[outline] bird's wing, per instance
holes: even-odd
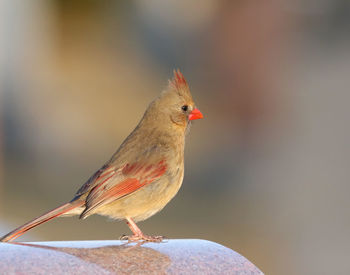
[[[118,171],[115,166],[107,164],[105,164],[90,177],[84,185],[82,185],[80,189],[76,192],[74,200],[84,194],[90,191],[97,186],[102,184],[106,181],[108,180],[115,175]]]
[[[121,198],[132,193],[149,184],[163,175],[167,169],[167,165],[165,160],[159,160],[151,163],[137,162],[126,164],[121,167],[117,168],[113,165],[105,166],[95,173],[91,179],[79,190],[77,194],[89,189],[91,189],[86,199],[86,203],[85,204],[86,208],[83,212],[80,217],[83,218],[87,217],[93,209],[100,206]]]

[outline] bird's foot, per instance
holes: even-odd
[[[123,234],[120,238],[120,240],[126,240],[130,243],[131,242],[158,242],[156,243],[162,242],[164,237],[162,236],[156,236],[138,235],[132,235],[130,236],[124,235]]]

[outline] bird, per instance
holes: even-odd
[[[57,217],[78,215],[80,219],[84,219],[93,214],[97,214],[117,220],[125,220],[133,235],[121,237],[129,241],[161,242],[164,237],[147,235],[143,233],[136,223],[152,216],[164,208],[167,203],[176,195],[183,182],[184,174],[184,157],[185,139],[193,120],[200,119],[204,117],[194,102],[187,81],[179,69],[173,71],[173,76],[158,97],[151,102],[137,126],[123,142],[110,159],[87,180],[75,194],[73,199],[17,228],[0,238],[0,242],[11,242],[32,228]]]

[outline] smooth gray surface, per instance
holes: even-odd
[[[263,274],[259,269],[242,256],[230,249],[218,244],[203,240],[182,239],[178,240],[166,240],[161,243],[128,244],[124,241],[90,241],[18,243],[0,243],[0,274],[99,274]]]

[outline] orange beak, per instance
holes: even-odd
[[[201,118],[203,118],[203,114],[201,113],[199,109],[195,108],[197,109],[192,110],[192,111],[189,115],[189,120],[203,119]]]

